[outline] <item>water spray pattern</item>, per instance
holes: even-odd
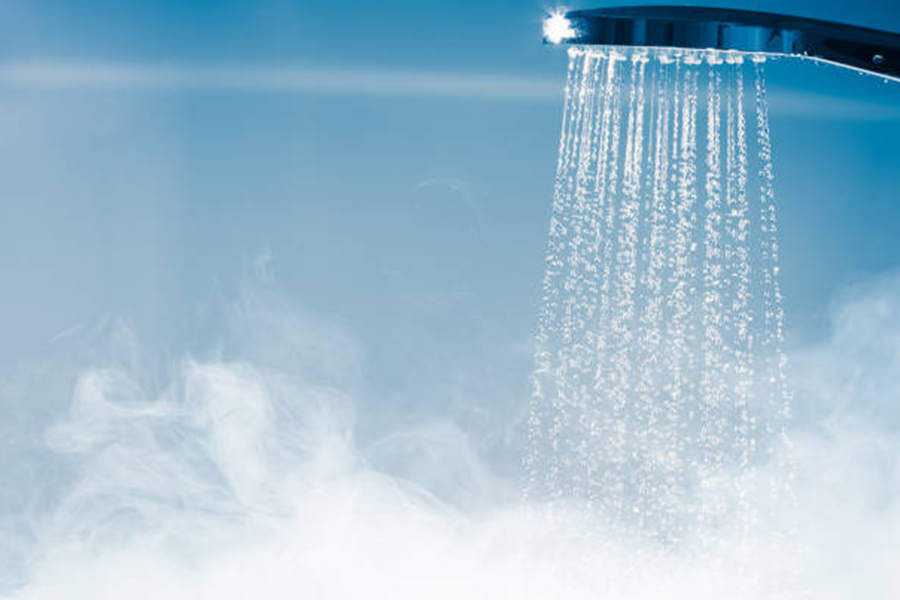
[[[755,495],[761,485],[770,500],[789,495],[790,477],[760,483],[755,471],[762,462],[782,462],[779,473],[789,474],[784,431],[790,416],[782,347],[783,314],[778,278],[777,226],[763,56],[728,53],[573,48],[570,52],[565,109],[537,337],[526,489],[528,497],[576,502],[610,517],[610,522],[670,544],[690,534],[701,539],[724,527],[736,527],[748,538],[757,517]]]

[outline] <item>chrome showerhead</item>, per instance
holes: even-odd
[[[830,63],[900,81],[900,34],[832,22],[770,13],[701,7],[669,6],[633,6],[574,11],[550,15],[544,22],[544,39],[546,43],[577,45],[628,46],[729,51],[803,57]]]

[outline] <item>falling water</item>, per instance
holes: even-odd
[[[790,399],[784,375],[782,298],[779,286],[777,224],[764,57],[727,53],[577,48],[570,49],[563,124],[538,327],[525,490],[529,498],[573,503],[602,516],[617,533],[641,536],[670,548],[689,540],[701,550],[727,532],[750,545],[761,510],[790,495],[789,453],[785,451]]]

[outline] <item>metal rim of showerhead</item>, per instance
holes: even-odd
[[[624,6],[553,14],[544,21],[544,43],[573,45],[664,48],[690,50],[713,50],[800,57],[821,61],[890,79],[900,82],[900,34],[827,21],[771,13],[702,7],[672,6]]]

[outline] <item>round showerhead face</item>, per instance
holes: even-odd
[[[796,56],[822,61],[900,81],[900,34],[825,21],[768,13],[728,9],[672,6],[636,6],[553,13],[544,22],[544,41],[555,44],[626,46],[729,51],[764,54]]]

